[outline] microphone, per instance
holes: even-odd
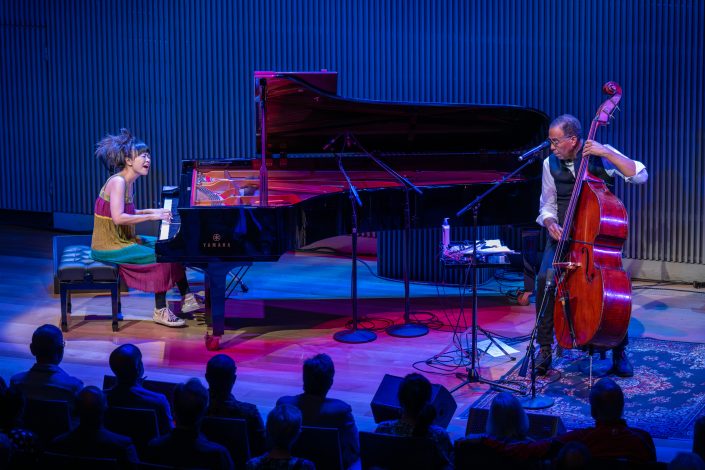
[[[326,144],[322,147],[323,151],[329,151],[338,140],[340,139],[341,135],[341,133],[333,138]]]
[[[519,157],[518,158],[518,162],[522,162],[526,160],[534,154],[550,146],[550,140],[546,140],[537,146],[529,150]]]
[[[350,184],[349,188],[355,199],[358,205],[358,206],[362,207],[362,203],[358,193],[354,185]]]

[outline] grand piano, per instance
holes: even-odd
[[[183,161],[178,186],[163,195],[165,206],[173,209],[174,221],[162,224],[156,250],[157,262],[179,262],[202,269],[205,273],[207,334],[206,347],[217,350],[224,329],[226,277],[231,270],[258,261],[276,261],[286,252],[328,237],[352,233],[352,212],[348,185],[339,165],[344,167],[363,204],[357,211],[358,232],[393,230],[404,227],[405,186],[378,165],[375,159],[394,169],[423,192],[408,191],[411,228],[439,227],[442,220],[519,166],[517,156],[547,138],[548,116],[534,109],[508,105],[478,105],[394,103],[337,97],[337,74],[333,72],[254,72],[258,150],[255,158],[206,161]],[[541,165],[530,165],[491,194],[479,215],[479,225],[522,224],[531,222],[536,215]],[[471,225],[470,215],[453,223]]]

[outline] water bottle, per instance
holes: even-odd
[[[449,223],[448,218],[444,218],[444,220],[441,229],[442,227],[442,249],[447,250],[449,246],[450,242],[450,227]]]

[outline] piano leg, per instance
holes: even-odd
[[[207,331],[205,337],[205,345],[208,350],[218,350],[221,337],[224,333],[225,288],[226,286],[226,277],[231,268],[230,266],[211,263],[205,270],[206,310]]]

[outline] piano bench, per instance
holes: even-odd
[[[64,333],[68,331],[67,315],[71,313],[71,291],[110,291],[112,304],[112,331],[118,331],[118,322],[121,311],[120,292],[120,279],[118,265],[97,261],[91,258],[91,235],[67,235],[53,237],[53,253],[55,290],[59,290],[61,305],[61,328]]]

